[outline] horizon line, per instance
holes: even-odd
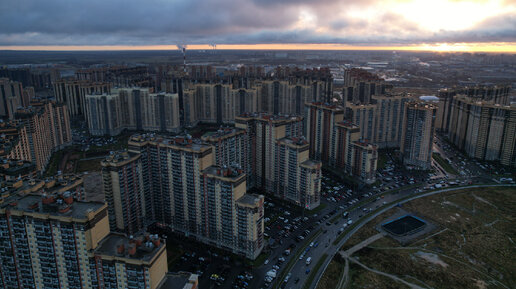
[[[279,43],[263,44],[221,44],[213,46],[209,44],[198,44],[186,45],[187,50],[292,50],[323,51],[349,51],[353,50],[372,51],[408,51],[431,52],[467,52],[490,53],[516,53],[516,42],[502,42],[470,43],[461,42],[459,43],[433,43],[411,44],[403,46],[385,45],[374,45],[376,46],[324,43],[297,43],[283,44]],[[179,50],[177,45],[57,45],[5,46],[0,46],[0,50],[7,51],[60,51],[64,52],[69,51],[147,51],[170,50]]]

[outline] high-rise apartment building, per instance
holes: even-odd
[[[235,115],[235,107],[234,100],[231,96],[230,92],[231,90],[231,86],[227,84],[197,84],[195,86],[197,102],[196,100],[198,115],[197,119],[202,122],[213,122],[219,124],[233,122]]]
[[[235,119],[236,127],[245,129],[248,140],[248,159],[251,163],[251,169],[253,174],[251,178],[254,187],[260,188],[273,195],[309,209],[313,209],[319,204],[320,192],[321,162],[309,159],[309,143],[301,139],[303,128],[302,117],[297,116],[260,114],[242,114]]]
[[[366,105],[372,103],[372,95],[384,95],[389,87],[385,82],[385,81],[376,75],[359,68],[353,68],[344,71],[343,105],[347,108],[349,103],[355,105],[362,104]]]
[[[72,138],[68,113],[66,106],[57,104],[53,102],[43,102],[37,103],[33,102],[31,107],[17,110],[16,115],[16,120],[7,123],[3,123],[0,127],[0,132],[3,136],[5,148],[0,156],[5,156],[9,159],[17,159],[30,161],[34,163],[38,171],[43,171],[53,152],[71,144]]]
[[[304,208],[313,209],[320,205],[320,200],[321,162],[309,159],[309,144],[306,140],[299,138],[282,138],[277,141],[274,174],[274,188],[273,193],[276,196],[294,203]]]
[[[378,154],[376,145],[363,141],[358,140],[351,143],[352,148],[351,151],[351,161],[350,159],[351,167],[349,173],[354,177],[358,177],[360,181],[368,184],[373,184],[376,180],[376,174]]]
[[[203,195],[201,197],[202,205],[201,222],[203,229],[203,233],[198,235],[207,243],[247,257],[251,259],[255,259],[264,247],[264,242],[263,235],[264,231],[263,222],[264,214],[263,207],[264,197],[246,194],[246,177],[242,170],[234,167],[220,167],[210,166],[202,172]]]
[[[402,95],[376,95],[372,97],[376,106],[375,114],[377,115],[374,118],[376,122],[374,129],[373,137],[370,141],[375,144],[380,148],[396,148],[400,147],[400,143],[401,137],[405,103],[411,100],[409,97]],[[367,123],[366,129],[369,129],[369,123]]]
[[[356,178],[361,181],[367,183],[371,183],[375,181],[377,156],[377,146],[372,144],[361,138],[360,134],[361,130],[360,127],[347,120],[343,120],[344,116],[344,111],[342,107],[326,105],[318,103],[307,104],[307,133],[310,143],[310,154],[316,159],[321,159],[323,163],[335,168],[340,168],[346,174]]]
[[[112,152],[106,159],[101,162],[105,199],[108,204],[109,218],[109,222],[111,231],[125,232],[129,234],[134,234],[144,229],[146,213],[145,206],[145,197],[149,198],[144,193],[144,187],[140,155],[127,152]]]
[[[53,83],[54,96],[57,102],[66,104],[69,110],[71,116],[85,116],[87,107],[86,107],[85,95],[105,94],[109,94],[111,90],[111,84],[107,82],[95,82],[72,80],[60,80]]]
[[[400,146],[402,124],[404,111],[404,105],[412,99],[403,95],[373,95],[369,104],[348,104],[346,107],[345,119],[349,120],[360,127],[360,135],[361,139],[377,144],[379,148],[395,148]]]
[[[0,206],[0,283],[2,288],[10,289],[27,288],[101,288],[156,289],[167,273],[167,262],[165,245],[155,236],[129,239],[125,235],[110,233],[108,222],[108,209],[106,204],[102,203],[76,201],[71,195],[64,194],[14,196],[7,202]]]
[[[7,78],[0,78],[0,118],[9,119],[11,120],[15,118],[15,114],[18,107],[22,106],[28,106],[28,100],[24,101],[25,99],[23,96],[23,90],[21,82],[12,81]]]
[[[103,95],[87,95],[86,98],[87,111],[86,118],[90,134],[95,135],[117,135],[121,133],[124,127],[120,118],[121,116],[117,107],[118,95],[105,94]]]
[[[433,140],[434,136],[435,123],[435,119],[437,107],[431,103],[419,102],[408,102],[405,106],[404,120],[403,123],[401,145],[401,153],[403,158],[403,162],[405,165],[412,166],[425,170],[431,169]]]
[[[306,131],[307,140],[310,144],[310,157],[317,160],[320,160],[325,163],[329,162],[331,150],[332,135],[335,129],[335,124],[342,121],[344,117],[344,111],[342,107],[338,106],[319,103],[307,103],[306,122],[307,133]]]
[[[251,114],[244,114],[235,118],[236,127],[246,130],[249,138],[248,142],[253,147],[248,150],[250,154],[249,158],[253,164],[253,174],[252,179],[256,187],[262,188],[269,192],[274,192],[274,181],[276,154],[276,144],[277,140],[287,137],[298,138],[302,137],[303,126],[302,122],[303,118],[298,116],[288,116],[271,115],[264,113],[255,113]]]
[[[178,99],[178,94],[157,94],[149,93],[149,89],[113,89],[111,94],[91,95],[86,96],[86,117],[90,133],[94,135],[116,135],[125,129],[143,131],[152,131],[177,132],[181,129]]]
[[[329,165],[333,167],[343,168],[348,172],[352,172],[352,149],[353,151],[352,143],[360,139],[360,128],[349,121],[344,120],[334,124],[334,129],[331,136],[331,140],[329,154]]]
[[[139,154],[142,165],[141,174],[143,178],[146,216],[148,220],[156,221],[167,225],[174,230],[201,241],[245,256],[252,259],[256,258],[263,248],[263,196],[245,194],[246,188],[246,176],[243,169],[238,166],[213,166],[217,158],[213,156],[214,148],[208,143],[203,143],[188,136],[178,136],[171,138],[148,135],[135,135],[129,141],[129,151]],[[229,244],[225,238],[231,238],[226,234],[230,234],[235,238]],[[238,224],[246,224],[245,228],[241,226]],[[207,228],[215,229],[215,233]]]
[[[131,67],[127,66],[110,66],[108,67],[98,67],[82,69],[75,72],[75,78],[80,81],[97,82],[110,82],[115,87],[151,87],[153,83],[148,72],[148,67],[144,66],[135,66]]]
[[[360,127],[360,138],[371,142],[374,141],[376,131],[377,119],[377,108],[376,104],[360,104],[356,105],[346,105],[346,118],[356,125]]]
[[[206,132],[201,138],[202,141],[211,145],[213,149],[213,164],[221,167],[238,166],[246,173],[248,188],[251,184],[252,166],[250,165],[248,149],[248,138],[245,130],[232,127],[225,127],[213,132]]]
[[[447,134],[450,141],[460,149],[465,151],[468,156],[482,160],[497,161],[506,166],[516,166],[516,107],[504,105],[495,104],[491,101],[483,101],[463,95],[456,95],[446,99],[441,98],[439,105],[439,115],[441,119],[439,130]]]

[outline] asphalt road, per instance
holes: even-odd
[[[316,251],[315,257],[311,264],[316,264],[322,254],[328,254],[328,257],[316,276],[316,277],[310,287],[311,289],[315,289],[319,280],[322,276],[326,268],[331,260],[347,240],[364,225],[377,216],[399,204],[398,203],[395,203],[384,207],[376,213],[363,220],[360,220],[360,224],[351,231],[341,240],[337,246],[330,246],[327,248],[322,247],[321,250]],[[429,196],[435,194],[450,191],[464,189],[461,187],[453,187],[435,191],[434,191],[418,195],[400,202],[402,204],[418,198]],[[390,195],[385,197],[387,203],[400,199],[410,194],[411,189],[407,191],[394,195]],[[468,188],[492,187],[495,186],[511,186],[516,187],[516,185],[510,184],[500,184],[496,185],[478,185],[468,186]],[[297,286],[285,287],[288,288],[301,288],[305,282],[299,282]],[[376,201],[366,206],[368,207],[375,206],[381,201]],[[353,214],[356,215],[358,210],[354,210]],[[298,271],[293,271],[300,275]]]

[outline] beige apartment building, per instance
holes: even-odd
[[[402,133],[401,146],[400,150],[403,158],[403,163],[406,165],[415,167],[419,169],[427,170],[431,170],[432,154],[432,150],[435,127],[435,120],[437,107],[433,104],[424,102],[410,102],[405,104],[405,109]]]
[[[41,195],[28,194],[13,196],[9,202],[0,206],[0,256],[1,276],[0,283],[5,289],[16,288],[103,288],[156,289],[168,272],[165,244],[155,236],[145,236],[129,238],[122,234],[110,233],[109,226],[107,205],[103,203],[77,201],[70,195],[63,194]]]

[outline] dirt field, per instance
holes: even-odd
[[[403,205],[403,210],[410,211],[436,224],[439,228],[405,246],[401,246],[397,241],[388,237],[383,237],[358,251],[348,258],[349,264],[348,282],[342,288],[502,288],[516,288],[516,192],[515,188],[485,188],[440,194],[415,200]],[[378,233],[374,226],[399,209],[394,208],[381,215],[358,231],[344,246],[344,251]],[[322,280],[338,279],[336,272],[343,272],[333,267],[332,272],[327,271]],[[319,288],[337,288],[333,285]]]

